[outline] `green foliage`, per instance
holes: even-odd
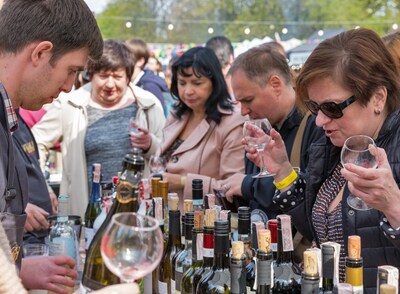
[[[393,22],[398,19],[400,0],[354,0],[350,1],[336,0],[206,0],[199,1],[189,0],[174,1],[169,0],[113,0],[102,14],[96,16],[104,38],[124,39],[135,38],[141,38],[148,42],[161,42],[202,44],[213,35],[225,35],[233,41],[238,42],[245,39],[260,38],[267,36],[273,37],[275,32],[280,33],[282,38],[294,37],[304,39],[317,30],[332,28],[353,28],[357,25],[373,29],[382,35],[391,31]],[[285,26],[289,32],[286,36],[282,36],[281,31]],[[166,28],[170,23],[174,25],[173,31]],[[208,33],[208,27],[213,27],[213,34]],[[248,27],[250,32],[247,36],[243,30]],[[127,22],[131,22],[132,28],[125,27]]]

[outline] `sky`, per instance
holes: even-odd
[[[85,1],[90,8],[90,9],[96,13],[101,13],[105,8],[108,2],[110,2],[110,0],[85,0]]]

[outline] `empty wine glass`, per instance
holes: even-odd
[[[369,152],[369,147],[371,145],[376,146],[374,140],[368,136],[362,135],[357,135],[348,138],[345,142],[342,148],[341,155],[341,162],[343,166],[347,163],[351,163],[365,168],[377,168],[378,164],[375,156]],[[347,197],[347,202],[349,206],[356,210],[369,210],[370,208],[363,200],[351,194]]]
[[[161,174],[165,172],[167,163],[165,157],[158,155],[151,155],[149,161],[149,167],[152,174]]]
[[[258,119],[245,121],[243,128],[243,134],[248,146],[254,147],[257,151],[261,159],[261,163],[260,173],[252,177],[257,178],[273,176],[274,174],[268,172],[265,166],[264,161],[264,149],[266,145],[270,142],[271,138],[269,135],[269,133],[272,127],[268,119],[264,118],[265,119]]]
[[[101,253],[103,260],[107,267],[125,283],[131,283],[138,279],[142,278],[153,271],[158,265],[162,257],[163,251],[163,236],[159,226],[159,222],[152,217],[139,215],[135,213],[118,213],[113,216],[111,221],[106,230],[101,242]]]

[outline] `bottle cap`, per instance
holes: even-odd
[[[151,178],[152,194],[153,198],[158,197],[160,197],[159,188],[159,184],[158,184],[160,180],[160,178],[152,177],[154,178]]]
[[[214,236],[226,236],[229,232],[229,223],[227,220],[217,219],[214,223]]]
[[[194,211],[194,227],[197,229],[199,229],[203,228],[204,216],[204,212],[202,211]]]
[[[348,236],[348,257],[350,258],[357,259],[361,257],[361,240],[360,236],[356,235],[350,235],[352,236]]]
[[[380,294],[396,294],[396,287],[392,285],[386,284],[381,284],[379,287]]]
[[[164,201],[164,203],[167,203],[168,199],[168,193],[169,185],[168,181],[160,180],[158,183],[159,193],[159,197],[163,197]]]
[[[175,211],[179,209],[178,207],[179,201],[179,197],[174,195],[169,197],[169,206],[168,204],[169,210]]]
[[[214,227],[214,223],[216,218],[216,210],[214,209],[206,209],[205,212],[205,226],[208,227]]]
[[[193,200],[189,199],[184,199],[184,213],[186,213],[192,211],[193,211]]]
[[[318,273],[318,262],[317,255],[315,251],[306,250],[303,254],[304,258],[304,272],[309,275],[317,275]]]
[[[244,245],[243,241],[233,241],[232,244],[232,258],[239,259],[241,259],[243,257],[244,253]]]
[[[242,206],[240,207],[238,207],[238,220],[246,220],[250,219],[251,211],[250,207]]]
[[[267,221],[267,224],[268,228],[271,232],[271,242],[273,243],[277,243],[277,230],[278,224],[276,219],[271,219]]]
[[[266,229],[261,229],[257,230],[258,245],[258,249],[266,252],[270,251],[271,239],[271,235],[270,230]]]
[[[123,166],[126,170],[127,165],[133,165],[138,166],[142,171],[144,168],[144,159],[140,154],[139,152],[134,152],[135,150],[134,151],[133,149],[133,153],[129,153],[124,156],[123,162]]]

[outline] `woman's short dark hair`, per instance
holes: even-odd
[[[234,107],[230,99],[226,84],[219,61],[214,52],[210,48],[204,47],[195,47],[185,52],[172,66],[171,92],[178,100],[177,104],[175,104],[174,109],[176,110],[175,114],[179,119],[185,112],[191,110],[182,101],[178,91],[178,74],[188,78],[187,69],[192,69],[194,75],[198,77],[202,76],[211,80],[213,88],[210,96],[205,105],[207,118],[219,123],[222,115],[217,106],[218,106],[224,109],[232,110]]]
[[[123,43],[115,40],[106,40],[104,43],[103,55],[98,61],[89,60],[87,67],[87,72],[91,80],[93,75],[103,70],[107,71],[109,70],[113,71],[121,68],[125,68],[128,83],[128,85],[132,77],[135,63],[135,59],[129,48]]]
[[[346,89],[352,92],[355,96],[364,106],[367,105],[374,93],[380,87],[385,87],[388,93],[386,107],[389,113],[398,108],[400,99],[400,89],[399,74],[397,70],[396,63],[380,37],[374,31],[367,29],[361,28],[347,31],[326,40],[319,44],[308,58],[303,67],[296,81],[296,92],[302,105],[308,98],[308,88],[311,83],[323,78],[331,78],[337,83]]]

